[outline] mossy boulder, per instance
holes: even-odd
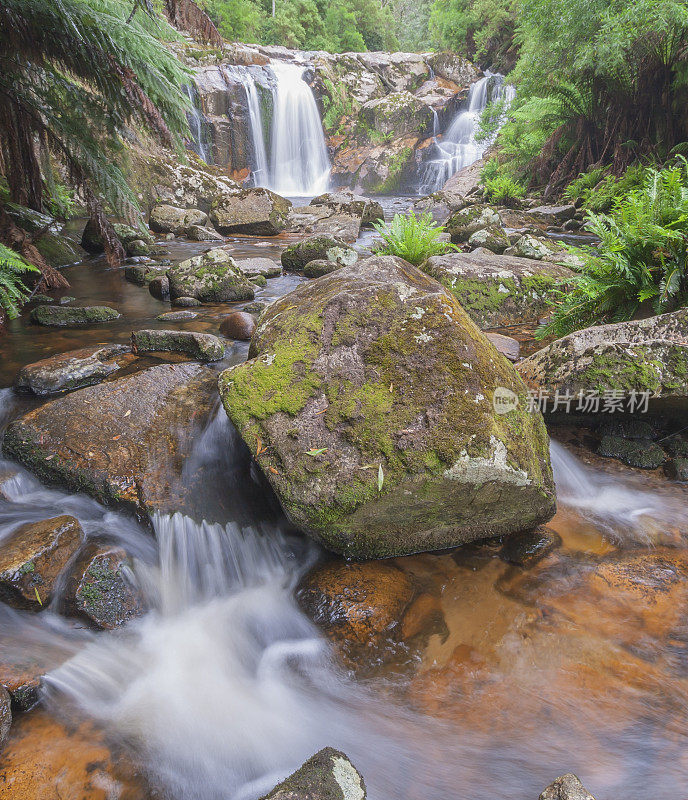
[[[408,91],[392,92],[381,98],[369,101],[360,109],[355,134],[360,141],[383,142],[385,137],[393,138],[414,134],[423,139],[432,133],[433,119],[433,111],[430,105]]]
[[[483,248],[495,254],[501,254],[508,248],[510,243],[505,231],[500,227],[495,225],[491,225],[487,227],[477,231],[470,236],[467,243],[473,248]]]
[[[326,260],[314,260],[307,263],[303,269],[304,276],[310,278],[317,278],[330,273],[339,268],[340,265],[334,262]]]
[[[282,269],[280,265],[271,259],[262,257],[255,257],[244,259],[236,260],[235,264],[239,271],[245,275],[249,279],[261,276],[265,278],[269,278],[276,277],[282,274]]]
[[[77,519],[67,514],[38,522],[27,523],[17,528],[3,539],[0,551],[0,598],[13,606],[37,611],[49,603],[58,577],[83,542],[84,533]]]
[[[223,372],[218,383],[224,407],[294,523],[331,550],[353,558],[375,558],[456,546],[471,540],[530,528],[551,518],[555,504],[546,433],[541,415],[526,412],[526,389],[513,368],[484,337],[454,299],[442,286],[408,263],[393,257],[372,257],[302,285],[264,311],[250,347],[249,361]],[[518,396],[521,405],[506,414],[495,414],[492,397],[499,386]]]
[[[260,800],[366,800],[366,788],[363,778],[344,753],[329,747],[320,751],[303,764],[299,769],[279,784]]]
[[[150,329],[132,332],[131,339],[132,350],[136,353],[145,352],[172,352],[184,354],[195,360],[206,362],[219,360],[224,357],[225,349],[224,344],[221,339],[211,334],[192,331]]]
[[[542,387],[553,393],[558,390],[562,393],[594,392],[600,395],[611,391],[649,393],[656,404],[663,401],[674,409],[685,406],[688,395],[688,308],[641,320],[590,327],[567,335],[519,362],[518,370],[528,385],[535,389]]]
[[[546,241],[529,234],[524,234],[505,252],[509,255],[540,260],[550,258],[555,255],[558,249],[551,241]]]
[[[103,323],[117,319],[121,316],[119,312],[112,308],[104,306],[78,307],[74,306],[67,307],[63,306],[45,305],[34,308],[31,313],[30,318],[33,323],[44,326],[64,327],[80,325]]]
[[[309,204],[314,207],[325,207],[339,214],[346,214],[360,218],[362,226],[369,226],[376,222],[384,222],[384,210],[379,202],[347,190],[338,191],[317,196]]]
[[[149,224],[151,229],[157,233],[172,233],[176,235],[184,234],[190,226],[204,226],[208,219],[208,214],[196,208],[186,209],[178,208],[168,204],[158,204],[150,211]]]
[[[219,248],[214,248],[205,253],[179,263],[168,270],[167,275],[169,279],[170,295],[173,299],[179,297],[193,297],[202,302],[218,302],[248,300],[254,299],[254,289],[226,250]]]
[[[341,240],[326,234],[317,234],[286,248],[281,255],[281,261],[285,270],[292,271],[302,271],[309,262],[316,260],[330,261],[340,265],[350,265],[358,261],[358,254],[356,250]]]
[[[492,207],[477,204],[465,207],[452,214],[446,222],[446,228],[451,237],[451,241],[455,243],[463,243],[468,242],[471,236],[477,232],[489,227],[501,227],[501,220],[498,213]]]
[[[129,257],[136,257],[147,256],[152,252],[150,247],[143,239],[136,239],[127,243],[125,248],[126,252]]]
[[[476,324],[483,328],[487,328],[523,322],[535,322],[551,309],[549,301],[558,282],[570,277],[572,273],[566,267],[534,260],[494,254],[490,252],[476,251],[469,253],[453,253],[442,256],[433,256],[422,266],[423,270],[436,279],[452,293]]]
[[[635,439],[628,439],[608,434],[603,436],[597,451],[600,456],[618,459],[629,466],[644,469],[655,469],[662,465],[667,459],[667,455],[659,445],[649,440]]]
[[[210,210],[210,218],[212,223],[221,234],[241,233],[270,236],[279,234],[287,225],[289,211],[292,202],[267,189],[261,188],[251,188],[229,194],[223,194],[214,201]]]
[[[144,286],[150,283],[155,278],[165,274],[166,270],[164,268],[152,265],[140,264],[132,264],[125,266],[124,273],[125,279],[139,286]]]
[[[15,382],[16,388],[42,396],[61,393],[96,384],[120,369],[122,365],[122,357],[131,350],[125,345],[95,345],[59,354],[25,366],[20,371]]]

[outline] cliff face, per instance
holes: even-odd
[[[463,58],[449,53],[334,53],[293,51],[286,48],[228,44],[222,53],[189,48],[182,55],[192,67],[197,90],[195,127],[211,163],[227,168],[235,179],[244,179],[256,165],[256,131],[260,133],[269,157],[273,132],[271,126],[276,83],[271,62],[294,63],[304,67],[304,77],[315,94],[331,157],[333,182],[368,192],[390,193],[415,187],[424,149],[431,143],[433,132],[444,129],[467,96],[469,86],[481,76],[477,68]]]

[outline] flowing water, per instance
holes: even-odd
[[[440,137],[436,115],[433,136],[433,144],[421,175],[419,193],[425,195],[439,190],[451,176],[461,169],[479,160],[487,149],[494,141],[500,127],[504,124],[508,110],[515,96],[515,91],[512,85],[504,83],[503,76],[486,71],[485,76],[470,86],[466,108],[460,111],[451,122],[446,132]],[[496,129],[491,135],[479,140],[476,137],[481,116],[489,102],[503,101],[504,103]]]
[[[190,101],[191,107],[187,113],[187,117],[192,138],[191,143],[192,149],[207,163],[211,163],[211,156],[206,142],[205,121],[200,106],[200,99],[195,84],[183,85],[182,89]]]
[[[79,519],[89,539],[121,544],[134,558],[134,577],[151,608],[144,617],[115,632],[95,633],[60,615],[60,592],[40,615],[0,607],[0,664],[19,659],[39,661],[48,671],[43,699],[53,720],[90,719],[132,758],[165,800],[253,800],[324,745],[343,749],[364,775],[371,800],[446,800],[457,795],[473,800],[533,800],[556,775],[575,770],[599,800],[673,800],[685,781],[688,695],[688,515],[683,488],[655,485],[652,478],[584,464],[569,446],[551,444],[560,510],[550,526],[562,538],[561,546],[527,571],[504,561],[493,543],[393,560],[436,612],[408,630],[409,608],[400,633],[385,634],[375,646],[351,646],[344,657],[339,639],[329,640],[305,617],[294,597],[301,576],[327,557],[316,545],[294,533],[278,511],[221,409],[217,409],[198,438],[183,473],[202,488],[206,520],[177,513],[152,517],[153,536],[130,517],[87,498],[44,485],[9,461],[0,461],[0,543],[20,523],[68,512]],[[67,272],[81,303],[108,297],[126,316],[99,329],[99,340],[122,340],[133,324],[151,321],[165,306],[97,260]],[[47,338],[18,319],[4,340],[1,385],[9,385],[15,365],[85,342],[88,331],[51,333]],[[0,392],[0,428],[32,403],[4,388]],[[225,306],[203,308],[191,328],[213,330]],[[275,245],[245,238],[233,242],[238,253],[269,253]],[[264,296],[284,294],[299,278],[272,279]],[[41,758],[47,760],[58,743],[47,736],[40,740]],[[247,348],[241,344],[229,352],[225,364],[244,360]],[[76,786],[66,786],[62,777],[60,797],[82,797]],[[194,251],[189,243],[170,255],[180,258]],[[11,739],[6,757],[17,764]],[[225,500],[213,512],[213,497]],[[45,798],[54,777],[47,776]]]

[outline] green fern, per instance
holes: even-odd
[[[15,318],[18,314],[20,306],[27,300],[29,292],[23,282],[22,277],[29,273],[40,272],[37,268],[23,261],[21,257],[14,251],[0,244],[0,307],[10,319]]]
[[[435,224],[430,213],[425,213],[418,217],[413,211],[406,216],[397,213],[389,225],[378,223],[374,226],[381,236],[384,244],[375,249],[380,254],[397,256],[415,265],[419,265],[433,255],[440,255],[456,249],[456,246],[441,239],[445,232],[445,227]]]

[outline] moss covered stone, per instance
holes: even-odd
[[[667,459],[666,454],[659,445],[648,440],[636,439],[632,440],[608,434],[603,436],[597,451],[599,455],[617,459],[630,466],[645,469],[654,469],[662,465]]]
[[[132,332],[131,340],[132,350],[136,352],[173,352],[182,353],[196,360],[207,362],[219,360],[224,356],[225,346],[221,339],[211,334],[192,331],[184,331],[151,329]]]
[[[217,230],[223,234],[242,233],[260,235],[277,235],[286,228],[291,202],[267,189],[261,188],[250,188],[220,195],[213,203],[210,210],[210,219]]]
[[[321,233],[310,237],[286,248],[281,255],[281,261],[285,270],[292,271],[302,271],[311,261],[328,261],[333,262],[339,266],[353,264],[359,259],[356,250],[341,240],[330,235]]]
[[[534,526],[550,517],[555,507],[547,437],[541,417],[525,412],[525,388],[511,366],[495,351],[445,289],[418,269],[395,257],[376,257],[351,265],[303,285],[265,310],[252,340],[248,362],[223,372],[219,387],[226,411],[249,446],[292,520],[328,548],[351,557],[379,557],[454,546],[466,541]],[[495,414],[491,400],[497,386],[511,390],[523,400],[520,407],[503,416]]]
[[[102,323],[111,321],[120,317],[119,312],[109,307],[103,306],[81,307],[69,307],[48,305],[38,306],[32,310],[30,318],[33,323],[45,326],[65,327],[69,326]]]
[[[223,248],[214,248],[203,254],[181,262],[168,270],[167,275],[169,279],[170,296],[174,299],[180,297],[191,297],[203,302],[218,302],[248,300],[254,299],[254,288],[239,269],[230,255]]]

